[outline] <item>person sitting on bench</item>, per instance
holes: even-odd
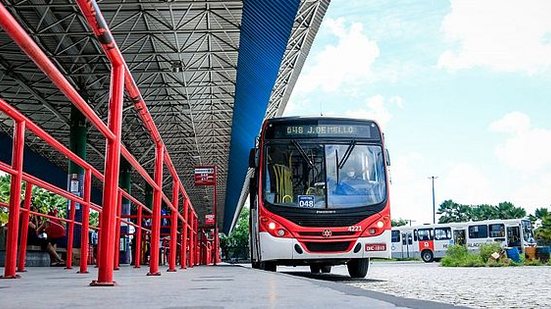
[[[65,262],[56,251],[54,246],[57,242],[57,241],[65,236],[65,228],[58,222],[54,222],[54,220],[39,218],[35,215],[31,215],[28,227],[28,245],[33,245],[40,246],[41,250],[49,253],[51,262],[51,266],[64,266]],[[31,211],[38,212],[36,208],[32,205]]]

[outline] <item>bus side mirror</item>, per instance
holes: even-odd
[[[252,148],[250,151],[249,156],[249,166],[250,168],[254,168],[258,167],[258,163],[257,150],[256,148]]]
[[[385,148],[385,156],[386,164],[387,166],[391,166],[391,162],[389,153],[388,149]]]

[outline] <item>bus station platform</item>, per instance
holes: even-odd
[[[92,287],[88,285],[96,276],[97,269],[91,268],[89,274],[76,274],[76,269],[68,270],[62,268],[40,267],[29,267],[20,279],[0,280],[0,308],[95,308],[108,306],[112,308],[294,308],[446,308],[451,306],[439,303],[401,298],[350,286],[342,283],[325,281],[294,275],[288,272],[273,273],[235,265],[223,264],[216,266],[200,266],[171,273],[163,272],[161,277],[146,277],[147,267],[136,269],[131,266],[122,266],[116,273],[116,287]]]

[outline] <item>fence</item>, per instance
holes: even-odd
[[[11,165],[0,162],[0,170],[11,175],[8,232],[6,243],[6,259],[4,278],[16,278],[16,262],[18,271],[24,270],[25,245],[20,245],[18,261],[18,231],[20,227],[20,214],[22,215],[20,244],[25,244],[29,215],[50,217],[30,210],[33,186],[38,186],[59,195],[68,200],[71,206],[68,217],[60,219],[68,224],[67,267],[71,268],[72,240],[75,225],[81,225],[81,248],[88,248],[89,214],[90,208],[100,212],[98,252],[98,279],[93,281],[92,285],[114,285],[113,270],[118,268],[118,240],[121,223],[126,218],[121,215],[122,197],[130,200],[138,209],[135,223],[124,221],[136,228],[136,239],[142,239],[144,232],[149,234],[150,244],[149,275],[159,275],[159,249],[161,224],[161,206],[163,201],[171,211],[169,271],[175,271],[177,246],[179,246],[181,267],[197,265],[197,214],[192,205],[138,88],[106,23],[95,0],[76,0],[78,5],[111,64],[109,109],[107,125],[101,119],[0,2],[0,26],[22,50],[102,135],[107,143],[103,174],[73,152],[8,103],[0,99],[0,111],[13,120],[13,140]],[[23,152],[25,145],[25,136],[30,132],[84,170],[84,193],[82,197],[55,186],[23,171]],[[123,97],[125,89],[132,102],[155,147],[155,162],[154,177],[150,176],[129,151],[121,143]],[[151,209],[118,186],[121,154],[153,190],[153,204]],[[103,197],[101,206],[90,201],[93,176],[103,184]],[[163,193],[163,166],[168,168],[172,181],[172,200]],[[87,273],[87,250],[81,250],[80,273]],[[151,214],[151,230],[142,226],[143,210]],[[74,210],[77,203],[83,207],[82,221],[77,222],[74,217]],[[22,181],[26,184],[23,208],[20,207]],[[183,200],[182,214],[178,211],[180,196]],[[178,233],[181,239],[177,243]],[[140,258],[135,256],[135,263]],[[134,250],[138,255],[140,250]]]

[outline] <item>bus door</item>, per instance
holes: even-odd
[[[455,244],[465,246],[466,244],[466,230],[464,229],[457,229],[453,230],[453,239]]]
[[[441,258],[445,255],[450,244],[453,244],[452,237],[452,232],[450,227],[436,227],[434,230],[434,258]]]
[[[401,230],[392,230],[391,233],[391,240],[392,258],[403,258],[401,234]]]
[[[510,247],[516,247],[520,248],[521,246],[521,240],[520,227],[518,226],[508,226],[507,229],[507,246]]]
[[[415,255],[415,250],[413,244],[413,236],[411,231],[407,231],[402,233],[402,258],[413,258]]]

